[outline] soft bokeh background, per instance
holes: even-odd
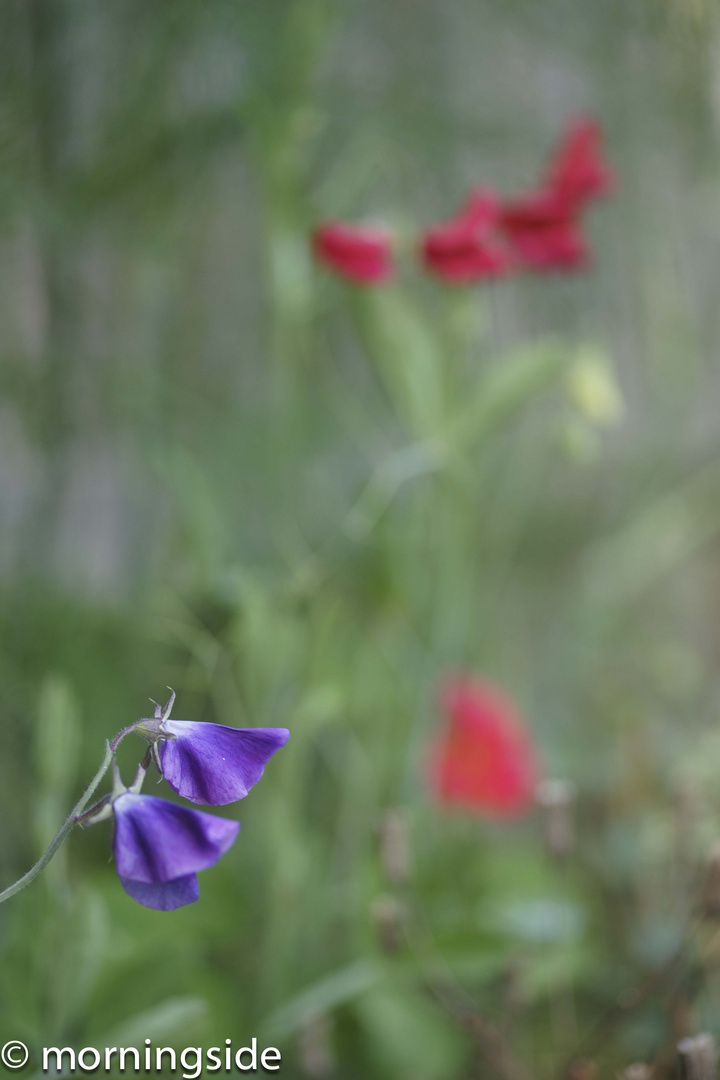
[[[104,742],[174,686],[179,718],[291,727],[291,741],[237,812],[244,829],[234,851],[201,879],[201,903],[167,916],[138,907],[123,894],[108,858],[108,826],[74,836],[43,878],[0,910],[0,1038],[80,1046],[147,1038],[181,1045],[258,1038],[283,1050],[285,1076],[436,1080],[497,1075],[447,1001],[498,1022],[536,1077],[558,1077],[576,1047],[600,1060],[600,1076],[671,1045],[678,1034],[720,1025],[713,941],[699,930],[672,967],[696,901],[697,866],[720,828],[720,651],[719,280],[720,262],[720,23],[710,0],[363,0],[174,1],[0,0],[0,887],[33,862],[100,760]],[[408,256],[419,228],[451,214],[473,182],[516,192],[530,185],[570,115],[597,114],[619,179],[617,196],[592,213],[593,272],[572,278],[524,278],[483,289],[447,290],[423,278]],[[498,679],[522,706],[549,772],[579,787],[579,853],[560,869],[545,857],[538,818],[502,826],[437,812],[423,790],[423,748],[435,725],[437,681],[462,668]],[[306,238],[314,222],[331,216],[385,221],[407,239],[400,284],[374,294],[351,289],[312,266]],[[623,421],[603,430],[568,391],[568,374],[590,357],[620,383]],[[388,881],[380,844],[382,816],[400,806],[415,861],[410,883]],[[612,1013],[618,994],[656,981],[627,1017]],[[456,443],[454,421],[466,399],[473,408]],[[387,931],[400,911],[408,916],[397,943]],[[600,1040],[582,1040],[611,1010]],[[141,744],[121,753],[129,773]]]

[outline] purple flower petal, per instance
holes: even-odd
[[[120,881],[123,888],[129,896],[144,906],[161,911],[170,911],[198,900],[199,896],[198,880],[195,874],[189,874],[167,882],[151,884],[133,880],[120,875]]]
[[[115,822],[114,849],[117,869],[120,876],[133,882],[150,884],[167,883],[212,866],[232,845],[241,826],[238,822],[177,805],[156,797],[126,792],[114,800],[113,807]]]
[[[160,741],[159,752],[164,777],[176,792],[196,804],[223,805],[244,798],[263,775],[265,765],[271,756],[288,741],[289,730],[281,728],[260,728],[242,729],[210,723],[165,720],[163,728],[175,738]]]

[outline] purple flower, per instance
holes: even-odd
[[[239,822],[215,816],[171,803],[156,797],[126,791],[114,799],[112,805],[115,821],[114,850],[117,870],[123,887],[132,898],[147,907],[165,911],[174,909],[197,900],[199,893],[196,872],[213,866],[232,845],[240,829]]]
[[[159,730],[160,740],[156,747],[160,770],[174,791],[195,804],[222,805],[243,799],[263,775],[265,765],[271,756],[288,741],[289,731],[283,728],[256,728],[242,729],[211,723],[164,719]]]

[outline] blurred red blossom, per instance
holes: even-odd
[[[537,188],[502,200],[489,188],[473,188],[459,211],[451,219],[431,226],[422,235],[418,251],[426,269],[446,284],[468,284],[504,276],[513,271],[528,270],[543,273],[555,270],[575,271],[583,269],[590,263],[590,252],[583,230],[581,214],[593,198],[609,194],[615,187],[615,175],[603,159],[603,135],[601,125],[593,117],[581,116],[570,120]],[[327,221],[315,228],[312,240],[315,257],[340,276],[360,284],[382,284],[394,275],[393,236],[383,228],[354,226],[341,221]]]
[[[471,191],[464,205],[452,219],[429,228],[422,239],[421,252],[424,263],[428,270],[447,283],[467,283],[505,275],[511,267],[511,259],[497,232],[501,209],[499,200],[490,189],[479,188]]]
[[[552,190],[563,196],[567,204],[573,204],[575,209],[580,209],[588,199],[610,194],[615,186],[615,175],[602,158],[603,133],[599,123],[591,117],[578,117],[571,121],[558,148],[552,157],[546,175],[545,184]]]
[[[552,189],[542,189],[508,200],[503,206],[501,216],[502,226],[519,264],[528,269],[542,271],[557,269],[564,270],[576,270],[585,268],[589,262],[589,249],[583,233],[581,224],[577,217],[574,203],[566,198],[563,193]]]
[[[350,225],[340,221],[329,221],[318,226],[313,233],[312,241],[315,257],[341,277],[363,284],[377,284],[388,280],[394,273],[392,236],[387,230],[377,227]]]
[[[590,199],[608,194],[615,185],[614,175],[602,159],[602,130],[596,121],[588,117],[580,117],[571,121],[547,168],[544,180],[539,188],[506,201],[501,209],[501,224],[519,264],[527,269],[539,271],[584,269],[589,263],[590,255],[579,215]]]
[[[439,803],[483,816],[505,818],[516,817],[531,806],[540,774],[537,752],[532,738],[514,704],[499,687],[485,680],[469,676],[456,676],[446,683],[441,694],[441,708],[444,720],[444,729],[431,747],[429,763],[429,779],[433,795]]]

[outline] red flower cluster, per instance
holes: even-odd
[[[446,283],[471,283],[502,276],[515,271],[578,270],[588,264],[589,254],[580,216],[592,199],[608,194],[614,187],[614,176],[602,158],[602,131],[592,118],[578,118],[570,124],[538,187],[524,195],[503,200],[489,189],[473,189],[457,215],[426,230],[420,244],[420,257],[427,270]],[[375,284],[388,280],[394,273],[392,234],[381,229],[356,227],[338,221],[321,224],[312,235],[315,257],[343,278],[364,284]]]
[[[614,177],[601,158],[602,133],[596,122],[589,118],[576,120],[571,126],[552,160],[538,189],[527,194],[507,201],[502,209],[499,221],[520,266],[536,270],[577,269],[587,265],[589,253],[581,225],[580,215],[592,198],[608,194],[614,187]]]
[[[498,687],[484,680],[463,676],[449,681],[441,696],[444,729],[431,748],[428,773],[432,794],[442,805],[455,807],[475,814],[499,818],[515,817],[532,804],[539,777],[539,766],[533,741],[514,705]]]

